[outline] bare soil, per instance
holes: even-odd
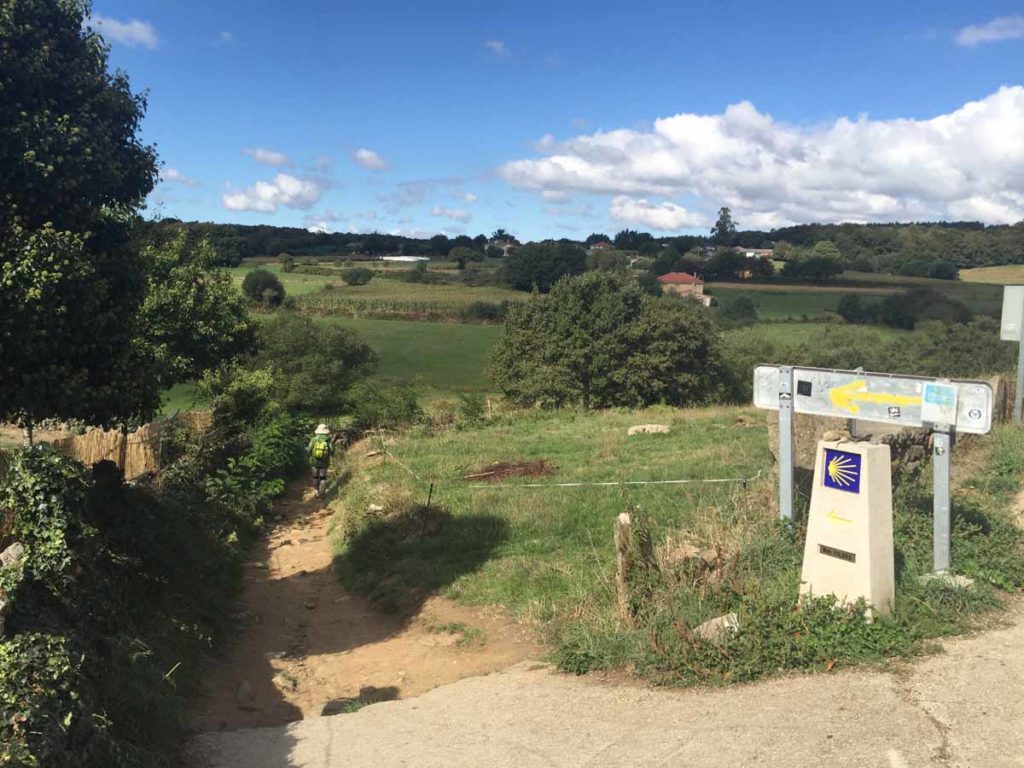
[[[363,703],[412,697],[462,678],[487,674],[542,655],[531,627],[515,624],[496,612],[462,606],[439,596],[430,597],[413,616],[385,614],[370,601],[342,590],[333,571],[329,531],[331,514],[304,484],[293,484],[278,509],[285,518],[254,551],[245,568],[244,589],[232,619],[238,631],[223,659],[213,661],[201,700],[194,706],[194,728],[202,731],[276,725],[323,715],[351,711]]]
[[[557,470],[556,466],[545,460],[526,462],[495,462],[485,467],[463,476],[464,480],[479,480],[487,482],[498,482],[509,478],[522,477],[540,477],[552,474]]]

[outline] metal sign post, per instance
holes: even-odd
[[[943,425],[936,425],[932,433],[933,447],[933,477],[934,481],[933,504],[933,570],[937,573],[947,572],[950,568],[951,560],[951,491],[950,487],[952,435],[950,427]]]
[[[1017,424],[1021,424],[1024,411],[1024,286],[1014,285],[1004,286],[1004,294],[1001,319],[1000,338],[1005,341],[1015,341],[1019,344],[1016,386],[1014,394],[1013,421]]]
[[[780,366],[779,371],[778,402],[779,416],[778,456],[779,476],[779,510],[781,519],[790,521],[793,517],[794,478],[794,421],[793,398],[793,368],[788,366]]]
[[[951,563],[951,517],[950,468],[952,443],[956,432],[984,434],[991,430],[993,415],[993,396],[991,387],[985,382],[941,379],[868,372],[781,366],[758,366],[754,373],[754,405],[760,408],[779,411],[779,486],[780,516],[789,520],[793,513],[794,469],[793,418],[798,413],[837,418],[856,418],[861,421],[927,429],[933,433],[934,508],[934,567],[937,572],[948,571]],[[1021,287],[1020,319],[1014,329],[1019,339],[1024,321],[1024,286]]]

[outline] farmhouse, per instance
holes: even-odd
[[[711,305],[711,296],[704,295],[704,281],[688,273],[682,272],[671,272],[657,278],[666,293],[689,297],[699,301],[706,307]]]
[[[612,244],[606,241],[598,241],[588,247],[588,255],[613,249]]]

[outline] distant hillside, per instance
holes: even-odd
[[[847,268],[865,271],[898,272],[914,262],[948,261],[960,268],[1024,264],[1024,222],[1009,226],[986,226],[977,222],[886,224],[810,224],[765,231],[737,231],[729,244],[750,248],[772,248],[784,242],[803,249],[826,239],[835,243]],[[143,224],[143,237],[159,237],[182,225],[195,237],[207,237],[220,252],[226,265],[237,265],[243,258],[288,255],[302,257],[340,258],[362,254],[379,255],[399,253],[443,258],[454,246],[485,250],[489,239],[486,235],[450,237],[441,234],[424,240],[378,233],[318,233],[299,228],[262,225],[217,224],[166,219]],[[655,237],[648,233],[626,230],[606,239],[615,242],[617,247],[653,255],[665,247],[673,247],[681,253],[710,243],[710,238],[697,236]],[[587,241],[593,242],[606,236],[594,234]]]

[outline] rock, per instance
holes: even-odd
[[[851,440],[850,432],[846,430],[830,430],[823,433],[820,439],[827,442],[843,442]]]
[[[14,568],[20,566],[24,558],[25,550],[23,545],[16,542],[5,549],[0,555],[0,567],[7,568]]]
[[[739,622],[737,614],[733,613],[729,613],[706,621],[695,629],[695,633],[704,640],[712,642],[719,640],[728,633],[735,633],[739,628]]]
[[[634,426],[628,429],[627,436],[632,436],[640,434],[666,434],[670,433],[671,429],[668,425],[652,424]]]
[[[278,689],[283,690],[295,691],[298,686],[298,681],[292,676],[286,672],[282,671],[276,674],[271,680]]]
[[[255,693],[248,681],[243,680],[236,685],[235,693],[236,703],[239,708],[244,710],[253,711],[257,709],[255,705]]]
[[[974,580],[966,576],[953,574],[948,572],[937,572],[923,575],[919,579],[920,583],[925,584],[932,582],[940,582],[945,586],[962,589],[971,589],[974,585]]]
[[[384,506],[379,504],[370,504],[368,507],[368,511],[372,513],[379,513],[384,511]]]

